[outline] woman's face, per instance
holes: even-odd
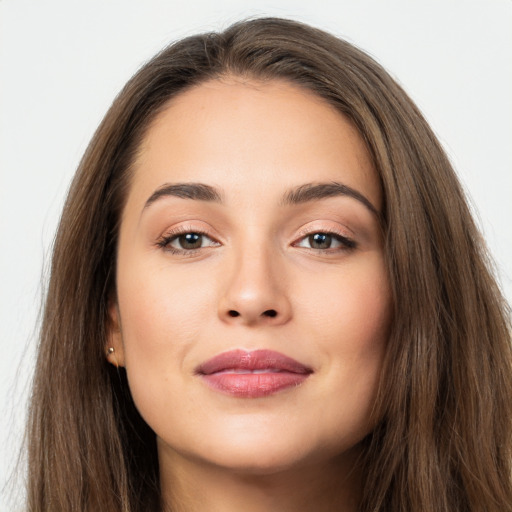
[[[209,81],[174,98],[151,126],[141,146],[121,223],[118,253],[116,307],[112,307],[111,362],[125,366],[133,399],[142,416],[156,434],[161,462],[202,461],[228,468],[263,473],[300,464],[331,461],[353,448],[372,428],[371,415],[391,318],[390,292],[378,216],[383,194],[363,141],[350,122],[318,96],[284,82],[262,82],[234,79]]]

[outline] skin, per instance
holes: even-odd
[[[117,298],[111,309],[110,362],[126,367],[131,392],[140,413],[156,433],[164,503],[178,510],[246,511],[329,510],[356,510],[360,494],[359,445],[375,424],[372,414],[391,318],[391,301],[379,217],[353,196],[340,195],[293,204],[283,204],[283,196],[290,189],[309,183],[341,183],[361,193],[378,212],[382,205],[382,191],[366,147],[351,122],[314,94],[284,82],[256,82],[232,77],[205,83],[175,97],[151,126],[141,146],[122,219],[118,251]],[[239,398],[212,390],[195,372],[198,365],[218,354],[233,349],[267,349],[279,351],[314,370],[303,384],[260,398]],[[219,189],[223,203],[163,195],[145,207],[154,192],[169,183],[203,183]],[[353,248],[334,238],[331,247],[323,250],[311,243],[310,234],[334,232],[353,241]],[[181,246],[174,230],[205,233],[200,248],[193,250]]]

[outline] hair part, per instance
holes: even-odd
[[[461,187],[445,154],[422,115],[401,88],[372,58],[348,43],[322,31],[294,21],[266,17],[238,23],[223,32],[192,36],[169,46],[142,67],[119,94],[95,134],[79,166],[67,198],[55,242],[32,397],[28,435],[29,463],[28,509],[32,511],[152,511],[161,508],[155,436],[137,412],[130,395],[124,370],[108,366],[105,355],[108,333],[109,303],[115,296],[116,251],[119,227],[137,151],[151,123],[174,97],[195,85],[227,76],[264,80],[286,80],[323,98],[353,122],[366,143],[384,190],[383,220],[388,268],[393,296],[394,319],[376,406],[377,428],[364,442],[366,475],[361,512],[478,511],[512,511],[511,460],[512,384],[509,311],[492,275],[484,244],[472,219]]]

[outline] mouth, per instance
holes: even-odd
[[[242,350],[232,350],[218,355],[204,362],[197,368],[195,373],[213,390],[236,397],[245,398],[256,398],[271,395],[289,388],[299,386],[314,372],[311,368],[293,359],[278,352],[267,350],[246,351]]]

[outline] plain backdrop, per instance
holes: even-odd
[[[387,68],[419,105],[446,149],[470,197],[473,208],[496,261],[499,279],[510,302],[512,293],[512,0],[356,0],[316,1],[154,0],[0,0],[0,356],[0,492],[13,468],[22,437],[28,387],[33,367],[38,317],[52,241],[66,190],[79,160],[98,123],[119,90],[139,66],[170,41],[199,32],[221,29],[237,20],[251,16],[277,15],[307,22],[346,38],[368,52]],[[0,501],[0,510],[9,510],[5,488]]]

